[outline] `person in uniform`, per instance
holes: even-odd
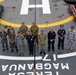
[[[13,30],[15,34],[15,30],[11,27],[13,26],[9,26],[8,30],[7,28],[8,37],[12,29]]]
[[[7,35],[6,31],[3,30],[5,29],[1,29],[0,33],[1,41],[3,49],[4,52],[6,50],[4,49],[10,50],[8,48],[8,44]],[[5,47],[6,44],[6,48]]]
[[[64,43],[66,32],[63,25],[60,25],[60,28],[57,33],[58,35],[58,49],[59,51],[61,46],[62,50],[64,50]]]
[[[38,47],[38,33],[39,29],[35,22],[33,22],[31,28],[30,27],[31,32],[35,35],[37,44]]]
[[[46,54],[45,50],[46,42],[46,36],[43,29],[42,31],[41,29],[41,33],[38,35],[38,39],[40,47],[40,54],[44,53],[45,54]]]
[[[76,38],[76,29],[75,31],[74,26],[71,26],[71,27],[67,34],[68,46],[67,50],[69,50],[73,51],[74,47],[74,43]]]
[[[18,31],[18,36],[16,37],[16,41],[18,48],[19,52],[19,56],[24,56],[24,36],[20,33],[22,32]]]
[[[26,26],[24,22],[22,22],[22,24],[20,28],[19,27],[19,32],[20,30],[22,34],[25,38],[27,35],[28,27]]]
[[[35,43],[36,45],[36,39],[34,34],[33,36],[33,32],[32,34],[31,30],[29,35],[27,35],[27,39],[26,37],[29,49],[29,55],[31,55],[32,54],[33,56],[33,50]]]
[[[50,47],[52,44],[52,50],[55,51],[54,45],[55,41],[56,34],[53,29],[54,28],[51,28],[48,34],[48,53],[50,51]]]
[[[9,36],[9,40],[11,51],[12,52],[13,52],[15,47],[16,51],[17,53],[18,51],[18,50],[16,42],[16,36],[13,30],[11,30]]]

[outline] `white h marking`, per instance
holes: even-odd
[[[42,4],[36,4],[36,8],[43,8],[43,14],[51,14],[50,3],[49,5],[49,0],[42,0]],[[27,15],[28,13],[28,9],[31,8],[35,8],[35,5],[29,5],[30,0],[23,0],[21,8],[20,15]]]

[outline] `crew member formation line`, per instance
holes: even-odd
[[[76,39],[76,31],[74,27],[75,26],[71,26],[67,33],[66,32],[65,28],[64,30],[64,25],[60,25],[60,28],[57,32],[57,36],[56,33],[53,29],[52,26],[50,29],[48,33],[46,35],[43,29],[40,30],[40,34],[39,31],[39,27],[35,24],[37,23],[33,22],[31,27],[30,30],[31,31],[29,31],[27,26],[26,26],[24,22],[22,22],[22,24],[18,31],[17,32],[17,36],[15,30],[12,26],[11,28],[11,24],[8,28],[6,32],[5,28],[1,28],[0,31],[1,42],[3,51],[7,50],[11,50],[11,52],[14,52],[16,49],[16,53],[17,51],[19,56],[24,56],[24,50],[25,50],[27,49],[23,47],[25,46],[24,40],[25,38],[28,45],[29,53],[29,55],[33,55],[34,53],[34,47],[40,48],[39,49],[39,53],[40,55],[43,54],[45,55],[47,50],[49,53],[51,49],[53,51],[55,52],[55,45],[54,47],[55,43],[55,38],[58,37],[58,45],[57,43],[58,50],[64,50],[65,39],[69,40],[68,41],[68,43],[67,50],[74,51],[74,43]],[[46,45],[46,41],[48,44],[48,49],[46,50],[45,51],[46,47],[45,49]],[[66,35],[66,39],[65,37]]]

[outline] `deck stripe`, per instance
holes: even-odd
[[[72,53],[63,54],[57,55],[57,58],[62,59],[60,58],[65,58],[72,57],[76,56],[76,52],[72,52]]]
[[[24,60],[29,61],[29,60],[32,61],[34,60],[34,57],[20,57],[12,56],[8,56],[0,55],[0,59],[5,60],[21,60],[26,61]],[[42,57],[41,56],[37,56],[36,55],[35,60],[42,60]]]
[[[0,59],[3,60],[15,60],[19,61],[17,60],[28,61],[33,61],[34,59],[33,55],[32,57],[22,57],[14,56],[10,56],[0,55]],[[76,52],[71,52],[73,53],[69,53],[57,55],[57,59],[67,58],[76,56]],[[35,60],[39,60],[37,61],[42,60],[43,60],[42,56],[37,56],[36,55]],[[56,57],[55,60],[56,62]]]
[[[39,24],[38,27],[41,28],[45,28],[53,26],[56,26],[67,23],[75,19],[73,18],[75,17],[71,16],[63,20],[57,22],[46,24]],[[10,26],[11,25],[13,27],[19,28],[21,25],[22,24],[17,24],[5,21],[6,20],[0,19],[0,23],[4,25]],[[31,25],[27,25],[29,29],[31,26]]]
[[[5,0],[0,0],[0,3],[4,1]]]

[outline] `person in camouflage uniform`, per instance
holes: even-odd
[[[24,50],[23,52],[24,48],[24,36],[20,33],[22,32],[18,31],[18,36],[16,37],[16,41],[18,48],[19,52],[19,56],[24,56]]]
[[[15,34],[15,31],[10,25],[7,31],[8,35],[8,37],[12,29],[13,30]]]
[[[40,47],[40,54],[44,53],[45,54],[46,54],[45,50],[46,42],[46,35],[44,34],[44,30],[41,30],[41,32],[38,36],[38,39]]]
[[[74,42],[76,38],[76,32],[73,25],[72,27],[71,25],[71,29],[68,31],[67,35],[68,45],[68,49],[67,47],[68,51],[70,49],[72,52],[74,48]]]
[[[36,36],[36,41],[38,46],[38,33],[39,29],[35,22],[33,22],[31,28],[30,29],[32,33]]]
[[[5,50],[5,44],[6,46],[7,51],[8,49],[8,44],[7,35],[6,31],[3,30],[5,29],[1,29],[0,33],[1,41],[3,49],[4,52]]]
[[[15,38],[16,36],[13,30],[11,30],[9,36],[9,40],[11,51],[12,53],[14,50],[14,46],[15,48],[18,53],[18,50]]]
[[[28,27],[26,26],[24,22],[22,22],[22,24],[20,28],[19,27],[19,32],[20,30],[22,34],[25,38],[27,35]]]

